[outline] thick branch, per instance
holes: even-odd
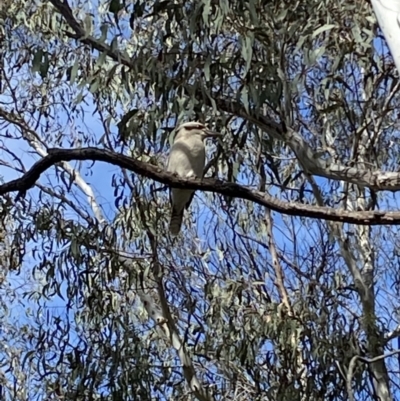
[[[269,195],[235,183],[212,179],[187,179],[178,177],[164,171],[160,168],[155,166],[112,151],[88,147],[77,149],[48,149],[48,155],[35,163],[29,171],[20,178],[0,185],[0,195],[15,191],[23,192],[33,187],[41,174],[54,165],[62,161],[81,160],[103,161],[126,169],[154,180],[173,187],[201,190],[217,193],[230,197],[245,199],[287,215],[308,217],[327,220],[366,225],[391,225],[400,224],[400,212],[367,211],[359,212],[349,212],[326,207],[319,207],[291,202],[284,202]]]

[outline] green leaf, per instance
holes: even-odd
[[[203,0],[203,8],[202,17],[205,24],[206,25],[210,24],[209,23],[209,17],[211,9],[211,0]]]
[[[105,23],[100,26],[101,35],[99,39],[100,42],[104,43],[107,39],[108,28],[108,24],[105,24]]]
[[[211,59],[208,55],[204,65],[204,74],[206,82],[209,82],[210,80],[210,67]]]
[[[95,66],[98,67],[102,66],[107,57],[107,53],[106,52],[102,52],[98,58],[97,58]]]
[[[69,84],[73,84],[75,81],[78,69],[79,63],[78,58],[76,58],[73,66],[71,70],[69,82],[71,83]]]
[[[100,84],[99,79],[95,79],[90,86],[89,90],[92,94],[93,93],[97,92],[98,89]]]
[[[312,35],[311,38],[315,38],[320,34],[324,32],[332,29],[336,27],[336,25],[331,24],[327,24],[323,26],[322,26],[315,31]]]
[[[240,164],[238,162],[234,162],[232,166],[232,174],[233,182],[236,182],[237,180],[238,175],[240,170]]]
[[[254,36],[250,32],[249,36],[244,37],[246,38],[241,38],[241,54],[246,63],[245,65],[244,74],[245,75],[247,74],[250,68],[252,62],[253,50]]]
[[[110,47],[111,51],[118,51],[118,37],[116,36],[114,36],[113,41],[112,39]]]
[[[243,105],[245,109],[247,114],[249,114],[249,101],[248,90],[247,86],[244,86],[241,92],[241,100]]]
[[[109,7],[109,12],[116,14],[121,10],[123,9],[123,4],[118,0],[111,0]]]
[[[43,56],[43,60],[40,66],[40,74],[43,80],[47,75],[49,67],[49,56],[47,52],[45,52]]]
[[[43,55],[43,51],[42,49],[38,49],[35,53],[33,58],[32,67],[32,72],[40,72],[42,60]]]
[[[84,27],[86,35],[91,35],[93,31],[93,19],[91,15],[90,14],[86,14],[84,20]]]
[[[248,5],[249,10],[250,12],[251,22],[255,27],[259,26],[259,20],[257,12],[254,5],[255,1],[253,0],[249,0]]]

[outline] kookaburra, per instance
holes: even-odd
[[[167,167],[167,171],[186,178],[202,178],[205,165],[205,149],[204,140],[208,137],[216,137],[221,135],[208,129],[204,124],[197,122],[189,122],[181,125],[176,129],[176,133],[170,153]],[[170,232],[172,236],[178,236],[183,218],[184,210],[188,208],[190,204],[195,191],[182,189],[171,188],[171,196],[172,210],[170,224]]]

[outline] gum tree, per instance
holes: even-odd
[[[284,2],[206,0],[202,1],[28,1],[3,1],[0,7],[1,63],[0,130],[4,184],[0,186],[3,208],[5,235],[12,240],[8,282],[15,290],[15,271],[30,275],[30,287],[18,293],[30,319],[14,323],[25,328],[4,333],[2,343],[13,343],[13,354],[2,348],[3,391],[5,399],[50,399],[289,400],[394,399],[398,390],[398,356],[393,339],[398,336],[398,231],[397,192],[400,188],[398,166],[399,141],[397,116],[399,85],[397,73],[368,2],[339,0]],[[205,181],[179,179],[163,172],[174,127],[182,121],[201,120],[225,135],[221,142],[209,144]],[[167,232],[169,211],[168,185],[198,189],[180,236],[174,241]]]

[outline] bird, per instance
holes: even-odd
[[[205,147],[204,140],[209,137],[219,137],[222,135],[210,130],[203,124],[199,122],[186,122],[177,127],[173,144],[170,151],[167,167],[167,172],[169,172],[185,178],[202,178],[205,164]],[[189,207],[195,191],[191,190],[171,188],[171,203],[172,209],[169,230],[173,238],[179,234],[185,209]]]

